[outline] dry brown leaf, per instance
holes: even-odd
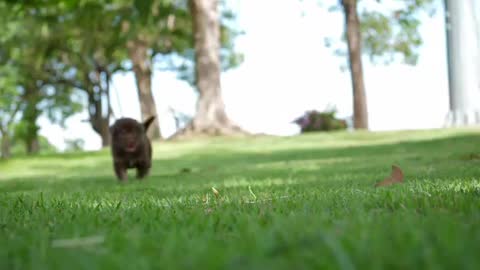
[[[386,178],[382,181],[375,184],[375,187],[388,186],[397,183],[403,183],[404,177],[404,175],[402,171],[398,166],[394,165],[392,165],[392,171],[390,176]]]

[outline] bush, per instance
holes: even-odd
[[[13,156],[20,156],[25,155],[27,154],[25,142],[19,138],[17,137],[13,137],[11,141],[11,151]],[[40,135],[38,136],[39,144],[39,153],[54,153],[58,152],[58,150],[55,146],[50,143],[46,137]]]
[[[336,112],[337,111],[333,110],[321,112],[313,110],[308,111],[302,116],[293,121],[294,123],[298,124],[301,128],[301,133],[309,132],[328,131],[338,130],[342,130],[347,128],[347,124],[345,120],[335,118]]]
[[[66,139],[64,140],[66,145],[65,151],[68,152],[73,152],[82,151],[84,148],[85,142],[84,140],[80,138],[75,138],[77,139]]]

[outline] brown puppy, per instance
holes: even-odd
[[[152,153],[151,143],[146,134],[148,128],[153,121],[155,117],[151,116],[141,124],[133,118],[122,118],[117,120],[110,128],[110,132],[112,140],[111,147],[111,152],[113,160],[114,170],[119,181],[127,181],[127,169],[136,168],[137,170],[137,178],[141,179],[147,176],[151,167]]]

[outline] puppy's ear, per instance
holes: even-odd
[[[149,127],[154,120],[155,118],[155,116],[150,116],[150,117],[146,119],[143,123],[144,130],[147,131]]]

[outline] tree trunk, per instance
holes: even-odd
[[[26,103],[26,106],[23,112],[22,120],[26,125],[26,133],[23,138],[27,154],[35,154],[40,151],[38,133],[40,129],[38,125],[37,126],[37,121],[42,111],[37,107],[41,100],[40,94],[40,90],[33,84],[27,87],[24,94],[23,98]]]
[[[2,133],[1,142],[1,157],[2,159],[6,159],[11,157],[11,148],[9,135],[5,132]]]
[[[221,75],[220,60],[220,33],[219,14],[217,4],[217,0],[189,0],[190,11],[193,18],[193,23],[195,54],[195,71],[196,87],[199,92],[199,96],[196,113],[193,119],[186,128],[178,133],[179,135],[188,133],[195,134],[218,135],[230,135],[238,133],[245,133],[227,117],[221,92],[220,73]]]
[[[99,134],[101,138],[102,142],[102,147],[106,147],[110,146],[111,142],[111,137],[109,129],[108,121],[102,121],[102,123],[100,127],[100,132]]]
[[[28,139],[26,147],[27,153],[28,154],[34,154],[39,152],[40,150],[40,146],[39,141],[38,134],[35,134],[35,136]]]
[[[102,115],[98,116],[93,115],[95,116],[90,116],[90,122],[94,131],[100,136],[102,145],[102,148],[110,146],[111,140],[111,138],[109,128],[109,123],[108,119],[101,116]]]
[[[95,86],[97,90],[95,88],[91,88],[86,91],[88,96],[88,105],[89,121],[94,131],[100,136],[102,143],[102,147],[110,146],[111,140],[109,128],[109,121],[111,113],[110,102],[108,96],[108,89],[101,89],[99,86]],[[106,115],[103,114],[103,108],[106,108]],[[107,78],[110,76],[106,76]]]
[[[90,122],[94,131],[100,136],[102,144],[102,147],[106,147],[110,146],[111,140],[109,128],[109,122],[108,118],[104,117],[101,115],[91,115],[90,118]]]
[[[363,72],[362,63],[361,36],[360,23],[357,11],[357,0],[343,0],[342,3],[344,11],[345,17],[349,57],[349,61],[353,93],[354,127],[356,129],[368,129],[368,114]]]
[[[161,135],[159,121],[155,102],[152,91],[152,84],[151,80],[152,74],[152,65],[150,57],[148,53],[148,43],[140,37],[132,41],[128,42],[127,46],[130,59],[133,65],[133,69],[136,79],[136,83],[139,100],[140,101],[141,115],[142,120],[143,120],[150,116],[155,116],[157,119],[151,125],[147,133],[150,138],[157,139],[161,139]]]

